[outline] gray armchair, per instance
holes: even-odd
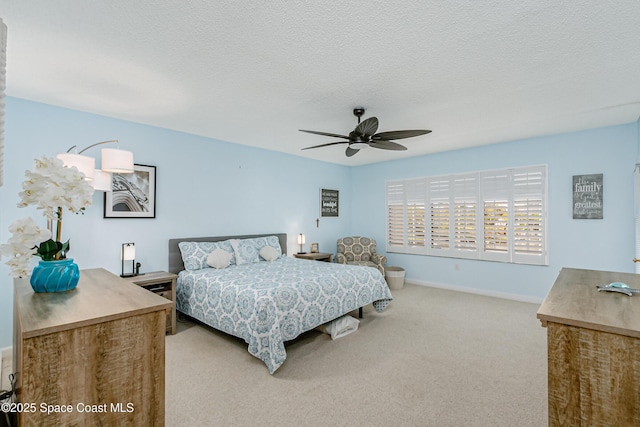
[[[386,256],[376,253],[376,241],[370,238],[358,236],[351,237],[344,237],[337,240],[337,250],[336,259],[337,263],[346,264],[369,266],[377,268],[384,277],[384,266],[387,261]]]

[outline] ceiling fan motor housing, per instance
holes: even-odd
[[[366,137],[366,138],[358,134],[354,131],[352,131],[349,135],[349,145],[352,149],[356,149],[357,150],[367,148],[369,147],[368,143],[370,142],[370,137]]]

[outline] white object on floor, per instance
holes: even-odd
[[[333,340],[343,337],[357,330],[359,324],[359,320],[349,315],[345,315],[322,325],[316,328],[318,330],[322,332],[330,335]]]

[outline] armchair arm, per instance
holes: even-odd
[[[376,253],[375,253],[371,255],[371,260],[375,263],[380,266],[384,266],[386,264],[387,260],[386,256]]]
[[[336,262],[342,264],[346,264],[346,260],[347,262],[345,255],[341,253],[337,253],[336,256]]]
[[[385,276],[384,265],[385,265],[387,260],[386,256],[375,253],[373,253],[371,257],[371,260],[376,263],[376,266],[378,270],[379,270],[383,277]]]

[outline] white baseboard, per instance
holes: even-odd
[[[413,284],[421,286],[431,287],[455,291],[481,295],[512,300],[537,304],[541,304],[543,302],[543,298],[500,292],[480,289],[463,287],[449,284],[430,282],[406,278],[405,283]]]

